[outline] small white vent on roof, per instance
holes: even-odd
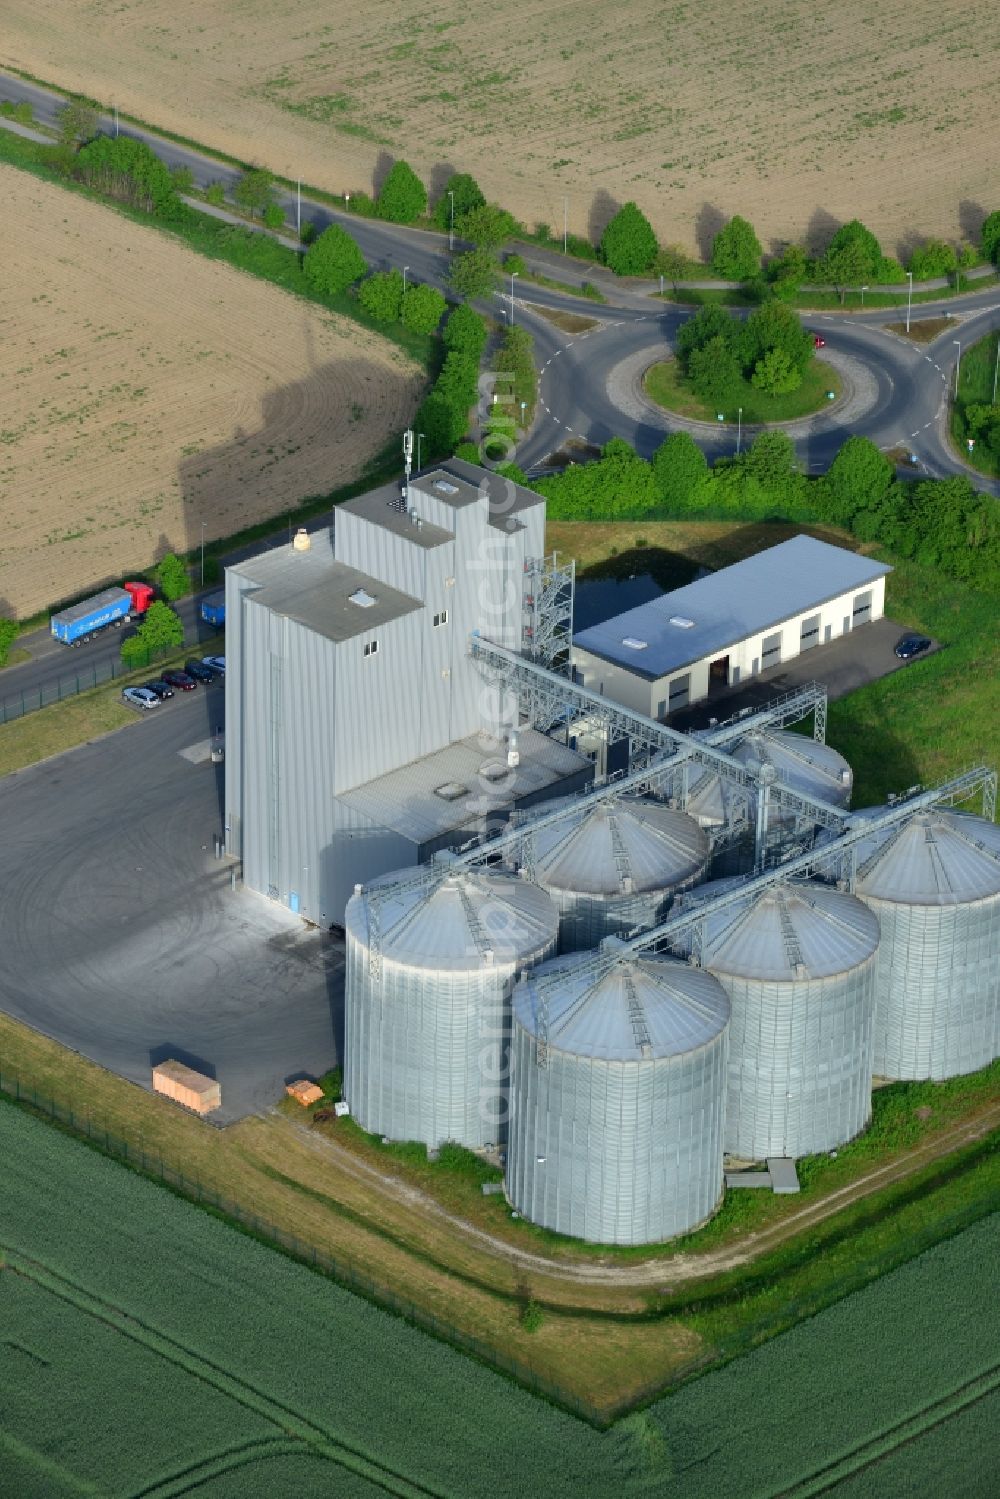
[[[377,599],[363,588],[359,588],[350,595],[350,601],[359,607],[366,608],[370,608],[374,606]]]
[[[432,486],[435,490],[441,493],[451,495],[459,493],[459,487],[444,480],[434,480]]]
[[[622,644],[630,649],[639,650],[643,650],[648,647],[648,643],[644,640],[629,636],[623,638]]]
[[[458,782],[447,782],[435,788],[434,794],[445,801],[455,801],[468,794],[468,787]]]
[[[670,616],[669,623],[673,626],[684,629],[689,629],[694,627],[695,621],[689,618],[682,616]]]

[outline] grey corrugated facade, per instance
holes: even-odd
[[[1000,1055],[1000,828],[982,818],[939,809],[919,815],[893,835],[883,834],[858,849],[857,894],[878,917],[882,935],[877,959],[873,1059],[875,1074],[894,1079],[944,1079],[978,1070]]]
[[[399,486],[389,486],[339,508],[333,533],[314,533],[308,549],[280,548],[227,569],[227,712],[226,823],[228,852],[242,858],[245,883],[320,925],[339,922],[353,884],[423,856],[412,840],[341,800],[344,794],[472,735],[501,736],[507,717],[467,652],[468,635],[476,628],[498,642],[520,645],[525,558],[540,554],[544,536],[544,502],[537,496],[464,464],[451,463],[412,480],[404,503]]]
[[[656,1242],[687,1231],[704,1221],[718,1205],[723,1191],[723,1132],[730,1004],[721,985],[706,973],[663,957],[636,958],[593,980],[586,958],[575,956],[544,965],[514,991],[511,1057],[511,1113],[506,1175],[508,1199],[523,1216],[557,1232],[600,1243],[637,1244]],[[548,1001],[548,1041],[544,1068],[538,1065],[539,985],[552,984]]]
[[[462,872],[394,896],[389,879],[352,898],[345,913],[347,940],[344,1092],[355,1119],[366,1130],[435,1147],[450,1141],[475,1149],[498,1142],[507,1117],[506,1057],[509,1032],[509,998],[516,974],[554,953],[559,919],[550,899],[536,887],[515,878]],[[379,901],[380,953],[376,973],[372,971],[371,901]]]

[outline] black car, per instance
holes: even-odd
[[[172,670],[163,673],[163,680],[172,687],[184,691],[190,691],[195,690],[197,684],[194,678],[184,671]]]
[[[215,679],[215,674],[212,669],[199,660],[187,660],[184,666],[184,670],[189,676],[202,683],[212,683]]]
[[[166,682],[162,680],[152,680],[142,685],[155,694],[160,701],[174,696],[172,687]]]
[[[909,634],[899,640],[894,649],[895,656],[902,660],[907,660],[921,654],[930,648],[932,642],[926,637],[915,634]]]

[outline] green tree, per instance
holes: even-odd
[[[74,169],[79,178],[100,193],[163,218],[173,218],[183,210],[168,169],[145,143],[123,136],[114,138],[99,136],[79,149]]]
[[[211,205],[220,207],[224,205],[225,201],[225,185],[220,181],[213,181],[205,188],[205,199]]]
[[[836,248],[832,246],[822,258],[817,267],[819,278],[836,289],[843,305],[846,299],[846,291],[852,287],[856,288],[866,283],[871,276],[870,257],[860,239],[846,241]]]
[[[385,179],[376,201],[378,215],[383,219],[392,222],[408,224],[423,216],[427,210],[427,193],[423,183],[409,165],[403,160],[398,160],[393,165]]]
[[[275,202],[267,205],[262,214],[264,225],[269,229],[277,231],[283,228],[285,221],[285,212],[281,205]]]
[[[877,509],[893,481],[894,471],[891,462],[870,439],[853,435],[845,441],[835,457],[826,477],[826,487],[830,499],[831,519],[849,522],[855,511]]]
[[[759,482],[763,490],[776,497],[783,497],[800,481],[794,444],[786,432],[775,430],[760,433],[742,457],[743,470]]]
[[[760,271],[762,248],[751,224],[743,217],[736,215],[714,236],[711,258],[712,267],[718,275],[726,279],[743,282],[753,279]]]
[[[828,247],[827,254],[838,254],[851,246],[855,258],[850,263],[859,265],[860,270],[859,279],[855,284],[875,280],[883,260],[882,248],[875,235],[859,220],[855,219],[841,226],[834,234]]]
[[[442,341],[447,349],[471,354],[478,361],[485,347],[487,334],[484,318],[466,304],[460,304],[451,311],[442,334]]]
[[[167,552],[154,570],[155,581],[165,599],[171,602],[184,596],[190,592],[191,585],[187,567],[175,553]]]
[[[690,258],[682,248],[675,245],[667,245],[660,248],[656,253],[652,267],[654,272],[670,282],[675,292],[679,281],[685,278],[691,268]]]
[[[795,390],[801,385],[802,377],[801,371],[795,367],[789,356],[783,349],[775,348],[765,353],[755,366],[751,378],[752,385],[766,394],[776,395],[789,393]]]
[[[368,313],[378,321],[391,322],[399,319],[403,296],[403,279],[400,271],[392,271],[375,273],[362,283],[358,291],[358,300]]]
[[[350,234],[339,225],[332,224],[310,244],[303,261],[303,271],[308,282],[318,291],[332,296],[340,293],[366,273],[367,265],[356,242]]]
[[[461,237],[479,248],[496,249],[515,234],[519,226],[511,213],[495,204],[485,203],[465,213],[457,226]]]
[[[651,267],[658,248],[656,236],[648,220],[634,202],[630,201],[623,205],[606,225],[600,241],[601,258],[608,267],[618,275],[640,275]]]
[[[953,245],[939,239],[929,239],[915,249],[910,257],[909,268],[915,278],[921,280],[926,280],[949,275],[958,268],[958,255]]]
[[[484,248],[477,248],[471,251],[456,256],[452,262],[449,274],[449,283],[455,294],[467,300],[485,296],[494,288],[498,269],[497,263],[492,254]]]
[[[718,305],[708,304],[702,308],[682,325],[678,333],[676,346],[679,360],[686,369],[691,355],[695,350],[702,348],[714,339],[721,338],[728,348],[735,350],[740,338],[740,326],[737,320]]]
[[[992,212],[984,219],[981,231],[981,242],[983,255],[986,259],[1000,264],[1000,209]]]
[[[688,381],[693,391],[706,403],[722,410],[732,402],[741,377],[739,364],[731,346],[722,336],[716,336],[703,346],[694,350],[688,358],[687,365]]]
[[[180,165],[170,169],[170,177],[175,191],[179,194],[190,194],[194,186],[194,175],[192,169],[186,166]]]
[[[789,364],[801,377],[813,356],[813,337],[804,329],[796,312],[779,300],[771,299],[752,312],[740,330],[738,352],[744,372],[752,371],[768,352],[779,351],[787,358]]]
[[[233,198],[238,207],[248,214],[252,220],[257,213],[262,215],[274,200],[274,178],[272,173],[262,167],[250,167],[243,172],[233,187]]]
[[[56,118],[59,142],[64,146],[73,148],[93,140],[97,135],[99,123],[99,112],[91,105],[83,101],[74,100],[69,102],[58,110]]]
[[[17,622],[6,618],[0,618],[0,666],[4,666],[7,662],[11,646],[18,635],[19,629]]]
[[[527,271],[527,263],[522,255],[515,253],[510,253],[504,256],[503,264],[504,270],[508,276],[513,274],[522,275]]]
[[[135,635],[126,638],[121,645],[121,657],[128,665],[146,665],[156,653],[168,650],[183,644],[184,638],[183,624],[175,611],[162,601],[154,601],[147,610]]]
[[[475,179],[467,173],[456,173],[449,178],[442,194],[436,203],[433,215],[435,225],[443,231],[448,232],[454,219],[456,230],[463,216],[485,204],[486,199]],[[454,211],[452,216],[452,197],[448,194],[453,194]]]
[[[427,334],[431,334],[435,332],[446,309],[446,300],[442,292],[426,283],[408,287],[402,299],[400,316],[404,326],[415,332]]]
[[[776,296],[783,297],[792,297],[805,282],[809,273],[809,258],[804,247],[795,243],[788,243],[783,249],[780,255],[770,262],[768,269],[768,276]]]
[[[670,434],[657,449],[651,462],[655,486],[659,497],[671,514],[682,511],[688,507],[708,476],[708,465],[704,454],[688,433],[683,431]]]

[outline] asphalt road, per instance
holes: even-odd
[[[285,1082],[303,1074],[318,1075],[336,1063],[343,990],[342,946],[261,897],[231,886],[229,863],[215,859],[214,836],[221,832],[221,771],[208,757],[208,739],[224,716],[224,693],[200,688],[137,717],[134,726],[0,780],[0,823],[4,830],[4,879],[0,888],[0,1009],[147,1088],[152,1064],[171,1055],[209,1072],[222,1084],[223,1110],[211,1117],[219,1123],[268,1108],[280,1095]]]

